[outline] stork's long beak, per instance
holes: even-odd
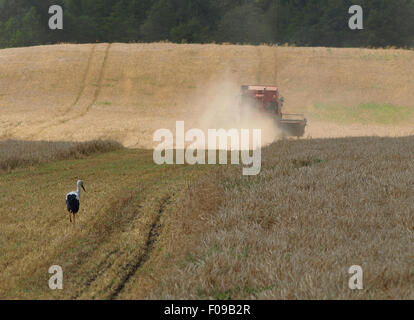
[[[83,190],[86,192],[85,187],[82,185]]]

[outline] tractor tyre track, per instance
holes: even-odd
[[[145,244],[144,252],[139,259],[133,262],[131,270],[124,276],[121,282],[109,297],[112,300],[117,298],[122,292],[129,281],[136,273],[149,259],[158,241],[160,234],[162,225],[160,220],[165,210],[167,203],[172,196],[167,196],[161,201],[157,215],[153,222]]]
[[[105,70],[111,44],[109,43],[106,47],[102,64],[100,68],[97,84],[97,87],[94,92],[92,99],[92,101],[87,104],[85,108],[76,115],[68,118],[67,116],[72,110],[73,112],[75,108],[84,94],[86,87],[86,83],[88,76],[91,72],[92,68],[91,69],[92,61],[96,52],[96,45],[93,46],[90,54],[88,60],[86,70],[83,76],[79,92],[73,104],[72,104],[65,110],[61,116],[63,118],[55,120],[54,123],[43,127],[38,131],[30,135],[28,139],[32,139],[41,134],[48,129],[55,127],[80,118],[84,116],[89,112],[92,107],[96,102],[102,89],[104,72]]]
[[[59,117],[61,118],[65,116],[76,106],[83,94],[85,90],[86,86],[86,79],[90,72],[92,60],[95,52],[96,46],[96,44],[94,44],[91,49],[87,62],[87,63],[82,79],[77,96],[72,104],[61,113]],[[31,135],[27,138],[32,139],[44,132],[47,129],[51,127],[57,126],[65,122],[65,119],[59,119],[59,118],[53,121],[55,122],[50,124],[50,123],[46,125],[41,127],[37,132],[31,134]],[[48,122],[49,121],[45,121],[40,124],[44,124]]]
[[[143,267],[150,257],[158,241],[161,231],[161,219],[171,195],[167,193],[166,195],[159,200],[152,212],[154,216],[147,235],[144,239],[143,243],[136,255],[128,259],[123,265],[126,270],[125,271],[117,282],[114,287],[109,286],[102,290],[107,293],[101,298],[110,299],[115,299],[121,294],[125,287],[125,286],[141,267]],[[91,275],[86,277],[86,281],[78,285],[83,288],[70,297],[71,300],[78,299],[88,298],[93,290],[94,284],[98,283],[103,279],[99,279],[108,271],[112,268],[111,257],[115,255],[115,259],[119,259],[125,254],[118,248],[112,248],[96,266],[95,270]],[[134,217],[140,215],[142,206],[140,203]]]
[[[110,49],[111,47],[111,43],[109,43],[106,48],[104,57],[102,65],[100,69],[100,71],[98,79],[98,86],[95,91],[94,93],[92,102],[89,104],[87,106],[83,113],[80,114],[77,118],[84,116],[87,112],[89,112],[91,108],[96,102],[100,94],[103,84],[104,73],[105,71]],[[75,119],[70,119],[73,120]]]
[[[264,66],[263,55],[262,51],[260,47],[260,46],[257,47],[257,51],[259,62],[258,60],[258,65],[256,73],[256,83],[258,83],[258,84],[262,82],[262,75]]]
[[[90,72],[93,57],[95,52],[96,46],[96,44],[94,44],[89,55],[85,72],[84,73],[81,83],[78,94],[74,102],[64,111],[62,115],[66,115],[76,106],[84,92],[86,87],[86,83],[87,77]]]

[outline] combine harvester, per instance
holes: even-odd
[[[287,136],[302,137],[304,134],[307,121],[303,114],[283,114],[282,110],[284,98],[280,97],[278,88],[274,86],[250,85],[243,85],[241,88],[241,105],[244,106],[255,107],[269,115],[275,120],[276,126],[282,130],[283,134]]]

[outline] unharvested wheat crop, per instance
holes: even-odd
[[[112,151],[123,147],[122,145],[115,141],[104,141],[100,140],[85,142],[60,142],[38,141],[27,141],[5,140],[0,142],[0,169],[8,171],[18,167],[32,165],[54,160],[73,159],[90,155],[95,153]]]
[[[320,140],[281,141],[264,149],[262,170],[260,175],[253,177],[242,177],[236,168],[228,168],[222,171],[219,186],[214,189],[223,191],[222,196],[215,199],[221,203],[208,213],[201,213],[199,219],[194,218],[192,211],[203,198],[208,200],[210,192],[203,197],[194,192],[186,202],[191,204],[183,215],[188,214],[194,224],[204,224],[204,232],[197,237],[194,245],[187,245],[185,256],[160,279],[160,286],[148,294],[149,298],[197,299],[201,298],[236,299],[414,299],[414,293],[414,236],[414,165],[413,161],[414,137],[402,138],[355,138]],[[364,272],[364,290],[355,292],[348,288],[348,269],[353,265],[360,265]]]

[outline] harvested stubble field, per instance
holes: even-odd
[[[306,48],[260,46],[178,45],[160,44],[118,44],[62,45],[0,50],[0,137],[0,164],[0,298],[109,299],[187,298],[250,299],[382,299],[414,299],[414,194],[412,190],[414,175],[413,103],[414,99],[413,51],[356,49]],[[262,149],[262,172],[256,177],[243,177],[239,166],[155,166],[152,156],[152,133],[159,128],[174,128],[175,120],[185,120],[187,125],[231,125],[232,103],[240,83],[277,83],[286,99],[286,111],[304,112],[311,121],[305,139],[278,141]],[[84,179],[87,192],[82,194],[81,210],[75,227],[70,225],[64,202],[65,194],[74,189],[76,180]],[[364,272],[364,291],[351,291],[348,287],[350,265],[362,265]],[[48,288],[49,266],[62,265],[64,273],[64,290],[53,291]],[[121,148],[112,142],[73,142],[112,138],[133,149]]]
[[[0,137],[15,139],[64,141],[102,139],[115,139],[128,147],[153,148],[152,133],[159,128],[174,128],[175,120],[185,120],[187,126],[194,125],[199,127],[217,125],[217,116],[227,117],[219,124],[236,126],[234,106],[240,85],[252,83],[277,84],[286,100],[286,112],[303,112],[311,120],[306,136],[316,138],[370,135],[383,136],[400,136],[413,134],[413,113],[403,113],[406,117],[396,117],[393,122],[384,122],[383,117],[400,115],[399,109],[414,108],[414,50],[378,49],[297,48],[293,47],[220,45],[181,45],[165,43],[147,44],[113,44],[58,45],[0,50]],[[327,106],[340,111],[347,107],[354,111],[344,124],[341,112],[323,112],[320,107]],[[380,106],[381,112],[361,110],[367,104]],[[381,109],[381,105],[392,105],[396,110]],[[358,117],[361,111],[366,117]]]
[[[280,141],[264,149],[262,173],[254,177],[243,177],[239,166],[158,166],[153,163],[151,151],[126,149],[75,160],[54,161],[31,169],[18,168],[7,174],[1,173],[0,187],[1,215],[0,298],[111,299],[144,299],[148,298],[199,299],[211,298],[224,299],[413,299],[414,218],[413,161],[414,138],[367,138]],[[80,176],[85,180],[87,191],[82,197],[82,206],[76,228],[69,224],[63,198]],[[56,263],[64,269],[64,290],[54,292],[48,288],[48,268]],[[355,264],[364,267],[364,290],[353,292],[348,287],[348,268]]]

